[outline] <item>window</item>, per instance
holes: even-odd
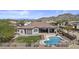
[[[26,29],[24,29],[25,35],[26,33]]]
[[[19,29],[16,31],[19,32]]]
[[[39,30],[35,29],[34,28],[34,32],[37,32]]]
[[[27,29],[27,34],[32,34],[32,30],[31,29]]]
[[[21,32],[22,33],[23,33],[22,29]]]

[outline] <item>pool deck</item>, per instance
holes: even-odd
[[[66,46],[70,44],[71,44],[70,40],[67,38],[63,36],[59,35],[62,39],[60,43],[59,42],[59,47],[58,47],[54,45],[51,46],[51,48],[58,48],[62,47],[63,49],[63,46]],[[42,33],[42,34],[44,37],[43,41],[42,39],[41,42],[40,46],[43,46],[40,48],[45,48],[45,43],[44,42],[46,39],[47,41],[49,37],[56,36],[56,33],[48,33],[50,34],[46,33]],[[68,47],[66,47],[66,48],[67,48]]]
[[[55,33],[48,33],[50,34],[46,33],[41,33],[41,35],[45,36],[41,39],[43,40],[40,40],[40,43],[41,45],[45,45],[44,41],[47,40],[48,40],[49,37],[54,36],[57,34]]]
[[[40,35],[44,35],[44,39],[49,38],[47,37],[55,36],[57,34],[55,33],[40,33]]]

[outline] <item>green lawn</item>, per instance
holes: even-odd
[[[39,39],[40,41],[40,36],[20,36],[22,37],[18,37],[16,40],[16,42],[21,43],[34,43],[38,41]]]

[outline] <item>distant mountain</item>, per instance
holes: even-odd
[[[65,14],[59,15],[55,18],[58,20],[69,20],[67,21],[72,20],[76,20],[76,17],[78,16],[71,14],[67,14],[69,13]]]
[[[37,20],[55,20],[57,18],[53,16],[51,17],[46,17],[40,18]]]
[[[55,17],[54,16],[50,17],[43,17],[35,20],[42,21],[50,20],[56,21],[60,20],[58,21],[63,20],[71,21],[72,20],[79,21],[79,15],[69,14],[71,13],[65,13],[67,14],[62,14]]]
[[[54,21],[65,21],[63,20],[70,21],[79,21],[79,13],[78,15],[67,13],[63,14],[61,14],[57,16],[44,17],[37,19],[0,19],[1,20],[11,20],[20,21],[24,21],[22,20],[27,21],[47,21],[52,20],[49,22]]]

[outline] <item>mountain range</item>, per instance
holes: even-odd
[[[40,19],[35,19],[35,20],[39,21],[43,21],[46,20],[44,21],[49,20],[57,21],[64,20],[71,21],[71,20],[75,21],[79,21],[79,15],[69,14],[71,13],[65,13],[67,14],[63,14],[56,16],[46,17],[38,18]]]

